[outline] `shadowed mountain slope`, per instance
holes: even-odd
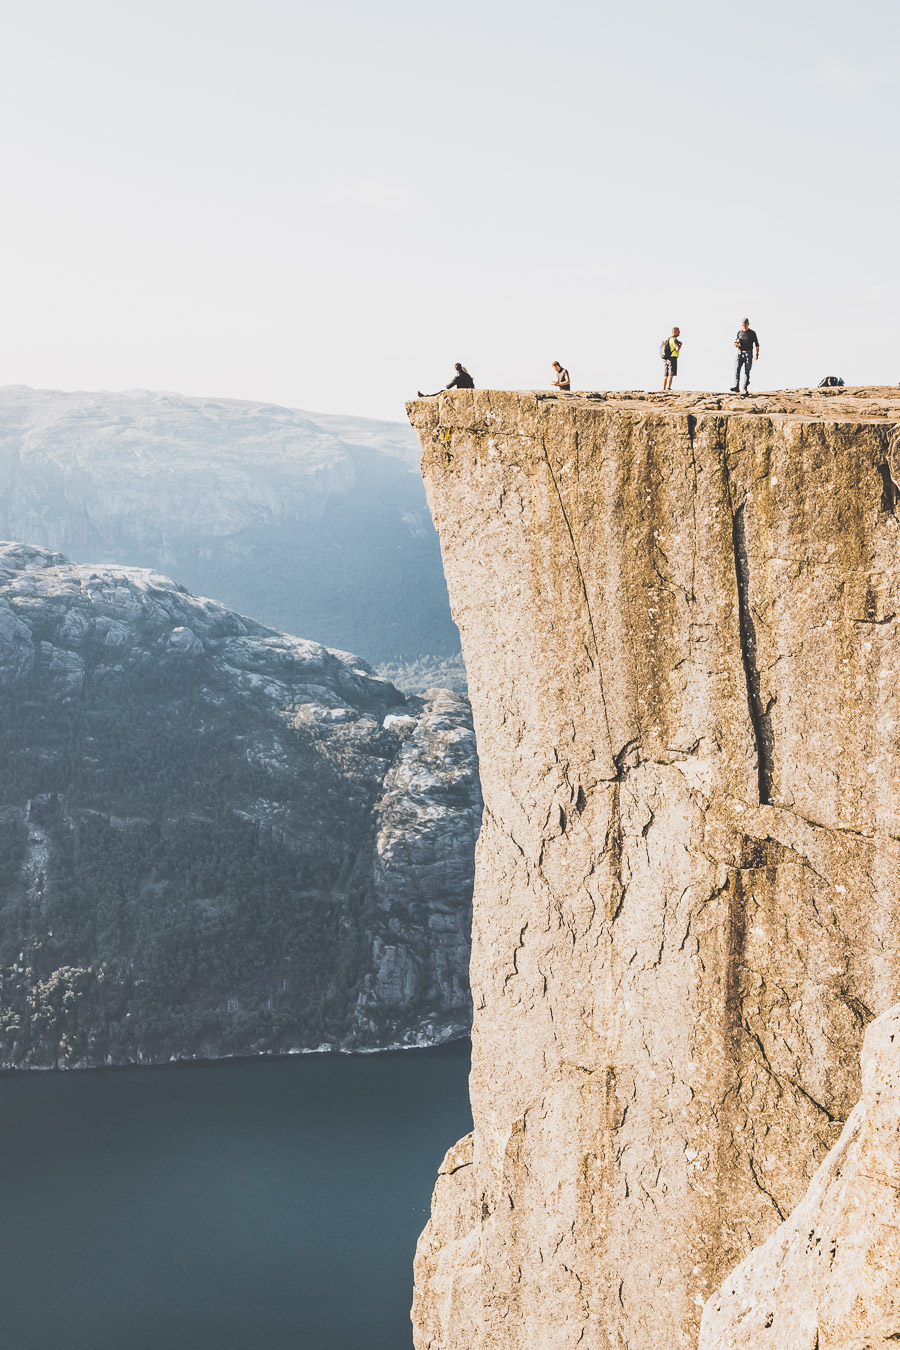
[[[446,658],[459,650],[458,636],[450,616],[438,545],[418,468],[419,452],[412,430],[402,425],[326,414],[309,414],[268,404],[140,391],[75,393],[8,387],[0,389],[0,536],[58,550],[75,560],[165,569],[198,593],[215,594],[230,606],[289,632],[302,632],[331,645],[365,652],[371,661],[413,660],[426,654]]]
[[[474,842],[481,813],[475,746],[466,700],[444,690],[409,699],[354,656],[272,631],[147,570],[73,565],[57,553],[17,544],[0,544],[0,1062],[9,1065],[84,1065],[336,1046],[349,1049],[429,1043],[466,1032],[469,1020],[467,963]]]

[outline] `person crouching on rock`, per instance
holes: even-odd
[[[553,386],[557,387],[564,392],[570,392],[570,379],[568,370],[562,367],[558,361],[552,361],[552,368],[556,373],[556,379],[552,382]]]
[[[474,389],[475,387],[473,379],[464,366],[460,363],[456,361],[455,366],[456,375],[445,387],[446,391],[453,388],[464,389]],[[419,398],[426,397],[436,397],[442,390],[436,391],[436,393],[431,395],[424,395],[420,389],[418,393]]]
[[[672,329],[671,336],[663,341],[661,351],[664,361],[664,376],[663,391],[670,390],[672,386],[672,381],[677,372],[678,356],[683,343],[680,337],[680,330],[677,326]]]

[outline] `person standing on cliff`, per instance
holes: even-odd
[[[554,387],[558,387],[561,392],[570,392],[570,379],[568,370],[562,367],[558,361],[552,361],[552,368],[556,373],[556,379],[552,382]]]
[[[755,345],[755,356],[758,361],[760,352],[757,334],[750,326],[749,319],[744,318],[736,336],[735,345],[737,352],[735,363],[735,383],[731,388],[731,392],[740,392],[741,376],[743,370],[744,381],[743,394],[748,393],[749,381],[753,360],[753,349]]]
[[[444,387],[448,390],[453,388],[464,389],[474,389],[475,387],[473,378],[461,363],[456,362],[454,367],[456,372],[455,377]],[[417,397],[434,397],[444,391],[438,390],[435,394],[429,395],[424,395],[420,389]]]
[[[671,389],[672,380],[677,373],[677,366],[678,356],[683,343],[680,337],[680,330],[677,326],[672,329],[671,336],[663,341],[661,351],[664,361],[664,380],[663,387],[664,391]]]

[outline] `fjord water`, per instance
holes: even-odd
[[[316,1350],[409,1350],[412,1257],[417,1236],[426,1220],[436,1168],[445,1150],[471,1127],[467,1096],[468,1046],[460,1043],[438,1049],[359,1056],[317,1055],[274,1060],[115,1071],[19,1074],[0,1076],[0,1345],[6,1350]]]

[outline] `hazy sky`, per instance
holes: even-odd
[[[733,331],[748,313],[763,345],[756,387],[807,384],[833,372],[856,384],[900,381],[898,253],[898,4],[823,0],[630,0],[559,4],[333,0],[316,6],[299,0],[0,0],[2,136],[0,382],[63,388],[148,388],[271,400],[300,407],[400,419],[406,396],[444,384],[460,358],[483,387],[534,387],[549,383],[552,358],[568,363],[576,387],[655,387],[660,381],[659,341],[678,322],[685,341],[679,387],[724,388],[730,381]]]

